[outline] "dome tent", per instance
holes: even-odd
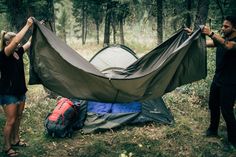
[[[174,119],[171,113],[166,106],[162,98],[156,98],[156,99],[137,102],[123,103],[108,103],[102,102],[88,101],[84,104],[82,112],[87,112],[86,117],[83,128],[83,133],[87,133],[110,129],[119,127],[125,124],[143,123],[150,122],[156,122],[160,123],[169,124],[173,123]],[[94,65],[97,69],[101,71],[107,76],[112,76],[116,74],[112,72],[115,70],[116,72],[120,69],[124,69],[131,64],[137,60],[138,58],[134,52],[129,48],[123,45],[113,45],[104,48],[97,53],[91,58],[90,63]]]

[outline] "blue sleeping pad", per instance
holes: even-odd
[[[87,111],[89,112],[101,114],[110,113],[128,113],[133,112],[131,113],[141,112],[141,103],[139,102],[123,103],[106,103],[100,102],[88,101]]]

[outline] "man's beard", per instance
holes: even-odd
[[[233,32],[232,30],[231,32],[227,32],[227,33],[222,32],[223,36],[223,37],[227,38],[231,36]]]

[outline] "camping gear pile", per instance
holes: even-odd
[[[147,122],[152,121],[170,124],[174,121],[170,112],[166,107],[162,97],[165,93],[169,92],[182,85],[196,81],[205,78],[207,74],[205,39],[201,34],[201,29],[199,28],[189,37],[183,28],[178,31],[171,37],[160,45],[140,58],[137,58],[135,54],[132,50],[125,46],[120,45],[107,47],[98,52],[89,62],[68,46],[51,31],[35,19],[30,52],[30,77],[29,84],[41,84],[50,90],[66,98],[81,100],[86,100],[85,105],[80,105],[81,109],[80,115],[85,119],[82,129],[85,133],[115,128],[125,124],[140,122]],[[103,110],[95,110],[99,108]]]
[[[140,102],[139,101],[126,103],[111,103],[91,101],[84,101],[77,106],[78,116],[74,117],[75,120],[70,120],[72,117],[67,114],[64,114],[64,119],[68,119],[70,122],[67,127],[57,122],[56,126],[54,121],[52,126],[49,121],[50,115],[47,119],[46,117],[45,126],[48,134],[57,137],[62,137],[71,136],[74,130],[82,129],[81,131],[84,133],[89,133],[103,131],[111,129],[118,128],[123,125],[134,124],[141,123],[154,122],[165,124],[171,124],[175,121],[171,113],[167,108],[162,98],[156,98],[158,99],[148,100]],[[107,75],[113,75],[113,69],[123,69],[131,63],[135,62],[138,58],[132,50],[127,47],[123,45],[114,45],[104,48],[94,55],[90,61],[93,64]],[[73,106],[73,102],[66,98],[61,98],[56,104],[61,104],[65,100],[69,101]],[[62,109],[57,105],[52,113],[56,112],[58,114],[57,108]],[[73,114],[74,110],[70,110],[67,112]],[[120,63],[119,60],[123,60]]]

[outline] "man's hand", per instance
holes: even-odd
[[[41,19],[40,24],[45,25],[45,21],[43,19],[42,21]]]
[[[193,30],[189,28],[188,29],[187,27],[183,29],[188,32],[186,33],[190,36],[193,32]]]
[[[202,28],[202,33],[209,36],[209,34],[210,36],[212,32],[209,27],[205,26]]]

